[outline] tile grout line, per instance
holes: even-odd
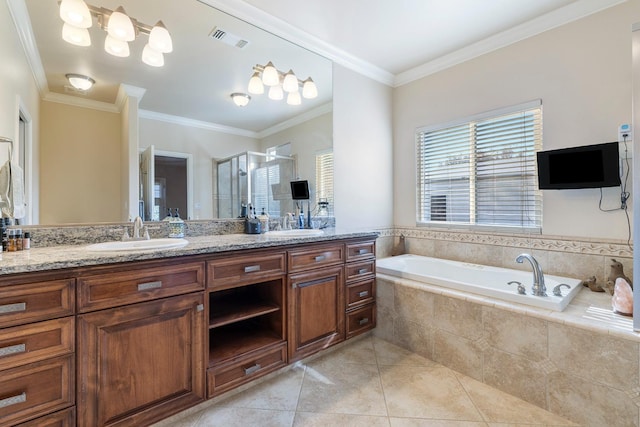
[[[389,410],[384,386],[382,381],[380,369],[380,364],[378,358],[378,352],[374,336],[370,337],[371,342],[374,352],[374,354],[378,376],[380,383],[380,387],[382,391],[382,396],[384,400],[385,404],[385,409],[387,422],[389,426],[391,425],[390,420]]]

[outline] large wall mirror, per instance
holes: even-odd
[[[182,218],[205,219],[234,216],[243,200],[233,201],[233,209],[221,209],[218,170],[219,163],[244,153],[275,153],[281,150],[295,161],[295,179],[307,179],[315,193],[317,159],[332,150],[332,66],[331,61],[197,0],[171,1],[141,0],[86,0],[87,5],[112,11],[122,6],[128,16],[150,27],[162,20],[172,37],[173,51],[165,54],[163,67],[149,66],[141,60],[149,35],[141,33],[129,44],[129,57],[113,56],[105,51],[106,33],[103,18],[92,17],[93,25],[88,28],[91,46],[77,46],[63,40],[63,25],[57,0],[9,0],[27,12],[28,20],[19,20],[18,33],[32,34],[38,52],[27,52],[36,68],[41,64],[41,73],[35,72],[41,94],[38,145],[38,191],[39,211],[33,222],[43,224],[93,223],[125,221],[139,210],[148,219],[163,219],[167,208],[179,208]],[[317,87],[318,96],[312,99],[302,98],[299,105],[289,105],[287,100],[271,100],[266,86],[264,94],[252,94],[247,106],[237,106],[232,99],[231,93],[248,93],[248,84],[256,66],[269,63],[285,73],[292,69],[300,83],[310,77]],[[96,82],[88,91],[74,89],[67,78],[68,74],[86,75]],[[234,172],[241,175],[261,166],[252,164]]]

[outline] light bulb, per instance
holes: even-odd
[[[316,86],[312,79],[310,77],[305,80],[303,84],[302,95],[304,98],[309,99],[316,98],[318,95],[318,91]]]
[[[254,94],[263,94],[264,92],[264,86],[258,72],[254,72],[254,73],[251,78],[248,85],[248,92]]]
[[[165,53],[169,53],[173,50],[171,37],[168,31],[164,25],[162,21],[158,21],[151,31],[149,37],[149,44],[151,48],[158,52]]]
[[[301,103],[301,99],[300,92],[296,91],[297,92],[290,92],[287,97],[287,104],[292,105],[300,105]]]
[[[142,60],[145,64],[156,67],[162,67],[164,64],[164,57],[162,52],[159,52],[152,48],[149,43],[145,45],[142,54]]]
[[[79,28],[88,28],[92,26],[92,18],[88,7],[84,1],[80,0],[62,0],[60,4],[60,17],[64,22]]]
[[[105,46],[104,44],[105,51],[112,55],[119,57],[129,57],[129,47],[127,42],[119,40],[114,38],[109,35],[107,35],[105,39]]]
[[[264,85],[271,86],[279,85],[279,77],[277,69],[274,66],[271,61],[265,66],[262,75],[262,81]]]
[[[298,80],[297,78],[291,69],[285,74],[285,76],[283,82],[283,90],[286,92],[297,92],[298,90]]]
[[[122,7],[118,7],[110,16],[108,21],[107,28],[108,34],[115,39],[126,42],[133,41],[135,38],[135,30],[132,21],[126,14]]]
[[[81,46],[91,46],[91,41],[89,33],[86,28],[82,28],[76,27],[65,22],[63,25],[62,33],[62,37],[65,41],[74,45]]]
[[[271,86],[268,93],[268,97],[273,100],[282,100],[284,96],[283,88],[279,85],[273,85],[275,86]]]

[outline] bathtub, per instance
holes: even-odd
[[[415,255],[402,255],[400,256],[378,259],[376,263],[376,272],[458,290],[555,311],[562,311],[582,288],[581,280],[550,275],[545,275],[545,283],[548,297],[533,296],[530,289],[533,282],[533,272],[494,267]],[[567,284],[571,288],[561,287],[562,297],[553,296],[553,288],[562,283]],[[522,295],[517,292],[517,284],[508,285],[513,281],[519,282],[526,287],[526,294]]]

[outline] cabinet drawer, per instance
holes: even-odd
[[[375,257],[375,240],[359,242],[347,243],[346,247],[347,253],[347,261],[353,261],[357,260],[370,258]]]
[[[375,327],[376,323],[376,307],[374,303],[347,313],[347,339],[364,332]]]
[[[356,282],[347,286],[346,307],[348,309],[369,303],[374,302],[375,298],[375,279],[372,278],[367,280]]]
[[[350,263],[346,264],[346,279],[349,283],[349,281],[358,280],[373,276],[375,272],[375,259],[370,259],[372,260]]]
[[[75,313],[75,278],[64,279],[21,284],[0,286],[0,327],[12,326],[47,319],[71,315]]]
[[[194,263],[174,263],[170,265],[161,266],[153,265],[134,268],[122,268],[102,271],[98,274],[84,276],[78,279],[78,310],[82,312],[124,305],[192,292],[204,289],[204,261]]]
[[[73,357],[71,355],[39,362],[8,370],[2,372],[0,379],[0,419],[3,420],[3,425],[13,425],[25,420],[69,407],[73,405],[75,392],[74,385],[74,370]]]
[[[73,427],[76,425],[75,420],[75,408],[72,407],[68,409],[51,414],[46,415],[27,423],[20,424],[20,427]]]
[[[54,357],[73,353],[75,348],[75,320],[73,316],[64,318],[24,325],[0,330],[0,370],[6,369]]]
[[[249,256],[244,255],[211,261],[207,262],[207,287],[219,289],[245,283],[260,281],[260,280],[286,274],[285,257],[285,253],[257,254]]]
[[[330,245],[325,246],[316,246],[308,249],[294,250],[288,252],[289,272],[293,272],[305,270],[323,266],[339,264],[343,263],[345,258],[344,253],[344,245]]]
[[[286,364],[286,354],[287,352],[286,343],[281,343],[274,346],[253,353],[229,363],[214,367],[208,370],[208,391],[209,397],[214,396],[273,371]]]

